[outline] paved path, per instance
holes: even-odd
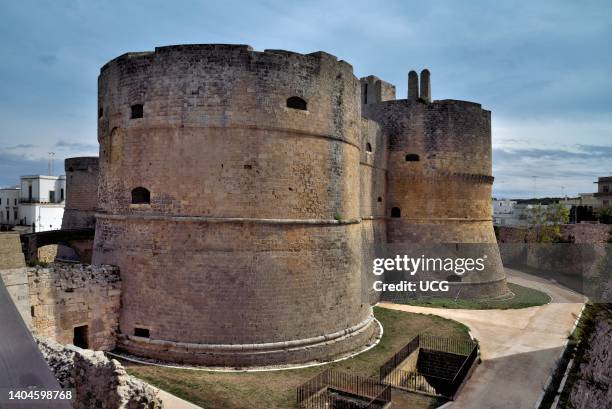
[[[469,326],[472,335],[480,341],[482,362],[476,369],[456,401],[447,406],[454,409],[510,409],[533,408],[540,396],[547,380],[561,352],[583,306],[583,297],[552,282],[514,270],[506,269],[508,281],[524,286],[538,289],[549,294],[553,300],[549,305],[511,310],[468,310],[418,307],[387,303],[379,303],[380,307],[417,313],[433,314],[461,322]]]

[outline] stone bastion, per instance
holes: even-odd
[[[255,52],[249,47],[237,45],[188,45],[156,48],[155,52],[127,53],[105,64],[99,76],[98,138],[100,145],[98,207],[93,263],[119,265],[123,281],[118,346],[131,353],[152,358],[196,364],[238,366],[296,363],[326,359],[365,347],[379,331],[361,287],[360,150],[361,107],[359,82],[349,64],[325,53],[300,54],[274,50]]]

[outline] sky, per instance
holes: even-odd
[[[61,174],[65,157],[97,155],[97,77],[102,64],[128,51],[151,51],[157,46],[190,43],[231,43],[251,45],[255,50],[284,49],[306,53],[323,50],[351,63],[357,76],[375,75],[397,86],[397,98],[406,98],[407,71],[428,68],[431,72],[432,98],[476,101],[492,112],[494,196],[501,198],[574,195],[595,190],[596,177],[612,174],[612,3],[608,1],[442,1],[301,1],[135,1],[22,0],[0,4],[0,186],[16,185],[21,174],[48,174],[48,152],[54,152],[54,174]]]

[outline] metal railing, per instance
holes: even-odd
[[[381,409],[391,402],[391,387],[372,379],[328,369],[297,388],[297,403],[301,408],[314,409]]]
[[[473,341],[462,341],[425,335],[418,335],[413,339],[382,365],[379,371],[379,378],[381,382],[401,389],[429,394],[453,399],[455,395],[478,356],[478,344]],[[410,363],[407,361],[410,356],[414,356],[414,361]],[[413,355],[423,353],[423,356]],[[402,365],[407,365],[403,369]]]

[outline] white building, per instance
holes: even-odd
[[[65,193],[66,181],[64,175],[60,176],[28,175],[30,176],[21,176],[21,196],[20,194],[21,203],[38,203],[59,204],[64,202],[65,198]]]
[[[517,202],[512,200],[501,200],[493,199],[492,203],[493,221],[494,225],[500,225],[505,226],[515,225],[519,224],[519,218],[520,214],[517,210]]]
[[[65,176],[28,175],[21,177],[20,187],[0,189],[0,224],[3,225],[28,227],[36,232],[61,229],[64,208],[66,183]]]
[[[35,232],[61,229],[62,221],[64,210],[66,182],[65,176],[28,175],[21,177],[19,216],[22,225],[33,226]]]
[[[12,188],[4,188],[0,189],[0,225],[9,225],[11,226],[19,224],[19,214],[20,190],[17,186]]]

